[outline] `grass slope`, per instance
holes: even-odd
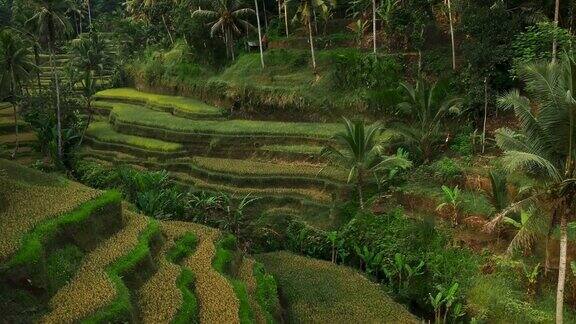
[[[100,192],[77,183],[67,181],[57,177],[46,175],[40,172],[22,167],[12,162],[0,159],[0,199],[0,249],[0,262],[5,260],[20,247],[23,237],[38,224],[42,222],[72,210],[81,204],[97,197]]]
[[[148,150],[166,152],[173,152],[180,151],[183,147],[180,143],[173,143],[155,139],[131,135],[127,135],[120,133],[114,131],[108,122],[92,122],[89,127],[86,134],[88,136],[102,142],[106,142],[129,145]]]
[[[120,103],[114,103],[114,108],[111,116],[111,120],[123,123],[144,126],[153,128],[185,133],[214,135],[215,134],[235,136],[267,136],[290,137],[319,138],[329,138],[341,130],[342,126],[339,124],[323,123],[304,123],[286,122],[239,120],[192,120],[175,116],[168,113],[151,110],[144,107],[130,104]]]
[[[118,88],[116,89],[109,89],[99,92],[94,96],[98,100],[122,101],[145,104],[150,106],[154,106],[169,110],[172,109],[183,113],[184,116],[197,117],[220,117],[223,113],[222,109],[208,105],[200,101],[190,98],[175,96],[162,95],[138,91],[138,90],[130,88]]]
[[[268,271],[274,275],[277,280],[282,299],[286,302],[288,322],[293,323],[418,323],[417,319],[402,306],[396,303],[382,291],[380,287],[352,269],[327,262],[299,256],[286,252],[276,252],[257,255],[256,259],[263,263]]]

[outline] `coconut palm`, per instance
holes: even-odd
[[[457,115],[461,113],[461,99],[456,97],[447,97],[436,83],[429,85],[423,80],[419,79],[414,86],[407,83],[400,83],[406,95],[406,100],[398,105],[399,111],[413,119],[408,123],[402,123],[393,125],[398,134],[405,142],[404,144],[415,148],[426,163],[433,155],[435,149],[442,143],[442,125],[443,120],[447,115],[452,114]]]
[[[370,173],[376,177],[378,172],[398,168],[405,169],[411,167],[412,163],[407,158],[406,154],[400,151],[396,155],[388,156],[384,154],[384,148],[377,141],[382,129],[381,125],[377,123],[366,127],[362,121],[351,121],[344,118],[345,131],[337,134],[333,137],[337,141],[337,146],[328,146],[323,149],[321,154],[329,159],[329,164],[337,167],[346,169],[349,173],[348,178],[348,182],[355,181],[361,209],[364,209],[363,187],[367,177]]]
[[[192,13],[192,17],[200,17],[209,21],[210,31],[211,37],[218,32],[223,36],[227,51],[227,56],[235,60],[234,47],[234,35],[238,35],[242,33],[242,29],[247,30],[253,30],[254,28],[245,18],[255,14],[254,10],[250,8],[246,8],[241,0],[215,0],[213,1],[205,0],[200,1],[202,5],[212,9],[197,9]]]
[[[72,7],[69,0],[32,0],[30,3],[33,15],[27,22],[32,24],[36,27],[40,43],[44,45],[49,51],[50,63],[55,88],[56,98],[57,130],[57,148],[58,158],[62,160],[62,124],[60,106],[60,87],[57,72],[55,66],[54,57],[56,49],[56,43],[57,37],[68,31],[70,27],[69,22],[66,16],[66,12]]]
[[[310,47],[313,67],[314,71],[316,71],[316,61],[314,44],[312,26],[312,19],[315,14],[318,10],[322,15],[326,15],[330,8],[334,4],[333,0],[285,0],[288,1],[296,1],[298,5],[297,11],[293,19],[294,21],[298,21],[308,29]]]
[[[526,205],[541,202],[553,207],[553,217],[547,217],[554,225],[559,224],[560,236],[559,269],[557,286],[556,315],[556,323],[563,323],[563,304],[567,257],[567,230],[568,222],[574,219],[574,198],[576,191],[576,61],[566,55],[561,63],[540,63],[527,65],[521,72],[520,76],[526,84],[526,96],[522,96],[518,90],[513,90],[498,101],[505,108],[513,109],[520,122],[520,129],[516,131],[507,128],[499,129],[496,133],[496,142],[504,152],[503,161],[508,171],[520,170],[538,182],[540,188],[527,197],[511,205],[501,213],[489,224],[491,229],[510,212],[516,211]]]
[[[18,111],[17,107],[21,98],[21,90],[22,86],[31,76],[37,66],[29,59],[31,57],[28,44],[24,43],[21,36],[12,31],[5,29],[0,32],[0,87],[3,89],[8,89],[6,98],[4,95],[0,96],[1,101],[7,99],[11,102],[13,109],[15,128],[16,144],[11,158],[15,158],[18,152],[19,146]]]

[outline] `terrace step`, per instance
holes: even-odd
[[[126,134],[138,135],[179,142],[186,142],[199,136],[227,138],[233,139],[237,138],[248,139],[255,141],[262,141],[264,145],[268,143],[275,144],[284,143],[284,139],[291,139],[298,144],[307,143],[314,144],[331,142],[330,138],[342,129],[340,124],[301,123],[245,120],[238,119],[230,120],[193,120],[175,116],[169,113],[148,109],[142,106],[118,103],[114,105],[114,109],[110,115],[110,119],[116,130]]]
[[[129,88],[118,88],[105,90],[100,92],[95,95],[96,100],[107,102],[112,106],[116,103],[130,103],[138,105],[144,105],[150,108],[170,113],[176,116],[184,117],[194,119],[216,119],[224,117],[225,111],[219,108],[211,106],[197,100],[180,96],[170,96],[141,92],[137,90]]]
[[[213,268],[212,263],[216,253],[215,241],[220,237],[220,231],[207,228],[203,231],[197,232],[199,239],[199,243],[195,253],[183,261],[182,265],[192,271],[196,275],[195,285],[195,289],[199,302],[199,323],[240,323],[239,315],[240,303],[230,282],[220,273]]]
[[[239,279],[246,283],[246,287],[247,289],[250,306],[253,311],[255,323],[264,324],[268,322],[266,311],[261,306],[258,300],[257,293],[258,295],[258,283],[254,275],[255,268],[256,264],[255,260],[250,258],[244,257],[239,269]]]
[[[145,282],[137,293],[137,297],[140,314],[140,320],[144,323],[169,323],[174,321],[182,311],[184,304],[189,301],[184,300],[182,289],[190,290],[191,287],[179,287],[179,279],[183,274],[183,267],[179,264],[181,260],[175,260],[170,257],[170,253],[175,249],[177,241],[189,235],[194,239],[200,226],[190,223],[166,221],[160,224],[162,233],[164,237],[164,242],[160,249],[156,262],[158,269],[150,279]],[[195,242],[189,242],[188,246],[181,246],[178,253],[184,253],[179,258],[191,253],[194,247],[189,244]],[[192,321],[197,314],[182,314],[182,320]]]
[[[264,193],[276,191],[283,192],[289,191],[298,196],[321,196],[323,201],[334,195],[341,195],[341,191],[345,191],[347,186],[343,181],[332,179],[333,175],[322,175],[315,178],[314,168],[306,165],[294,165],[290,168],[286,165],[245,160],[223,159],[195,157],[190,159],[177,159],[172,162],[160,163],[154,161],[130,158],[129,154],[121,157],[110,152],[100,153],[96,150],[82,151],[81,156],[90,157],[118,164],[126,164],[137,165],[152,170],[166,170],[175,175],[187,175],[186,179],[195,181],[199,184],[205,184],[216,187],[225,186],[233,187],[242,192],[251,189]],[[229,165],[236,165],[241,169],[237,170],[225,167]],[[322,169],[318,168],[317,174]],[[286,166],[286,170],[281,169]]]
[[[143,258],[149,243],[157,234],[157,227],[148,218],[129,212],[124,212],[123,216],[125,225],[122,230],[104,242],[88,255],[87,255],[75,277],[64,287],[57,292],[50,302],[51,311],[42,318],[41,322],[48,323],[76,322],[96,315],[97,320],[111,320],[111,316],[117,315],[123,318],[130,315],[122,314],[116,314],[112,311],[107,311],[106,307],[113,304],[116,300],[130,298],[129,293],[121,277],[122,273],[115,273],[129,270],[122,267],[130,266],[132,262],[139,263],[134,258]]]

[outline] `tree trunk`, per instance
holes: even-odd
[[[358,190],[360,209],[363,210],[364,210],[365,205],[364,207],[363,190],[362,191],[363,184],[363,172],[360,170],[358,170],[357,189]]]
[[[448,11],[449,17],[449,21],[451,38],[452,56],[452,62],[453,70],[456,70],[456,62],[455,43],[455,39],[454,34],[453,23],[451,7],[451,0],[447,0]]]
[[[35,43],[33,47],[34,51],[35,63],[36,67],[38,67],[37,72],[37,77],[38,91],[40,95],[42,93],[41,84],[41,75],[39,67],[40,65],[40,59],[38,45],[36,44]]]
[[[376,0],[372,0],[372,17],[373,37],[373,51],[375,55],[377,52],[377,37],[376,18]]]
[[[263,54],[263,47],[262,40],[261,29],[259,13],[258,0],[254,0],[256,12],[257,21],[258,35],[259,41],[259,45],[261,64],[262,68],[266,67],[265,66]]]
[[[488,103],[488,77],[485,77],[484,82],[484,102],[485,100],[484,107],[484,117],[483,126],[482,145],[482,153],[486,152],[485,151],[486,130],[487,119]]]
[[[554,23],[554,27],[558,27],[559,21],[559,14],[560,0],[556,0],[555,3]],[[552,53],[552,63],[555,63],[557,58],[556,59],[557,53],[557,45],[558,47],[557,40],[556,35],[555,35],[553,40]]]
[[[308,16],[308,20],[309,38],[311,52],[312,62],[314,73],[316,73],[316,65],[315,52],[313,39],[312,28],[311,23],[310,16]]]
[[[560,243],[559,264],[559,268],[557,288],[556,305],[556,324],[563,324],[563,313],[564,291],[566,275],[567,257],[567,246],[568,242],[567,237],[567,216],[568,210],[561,213],[560,226]]]
[[[50,64],[55,84],[56,98],[57,120],[57,154],[61,163],[62,161],[62,134],[61,120],[60,97],[60,90],[59,86],[58,75],[56,71],[54,59],[54,50],[50,47]]]
[[[89,21],[89,30],[92,31],[92,18],[91,11],[90,0],[86,0],[87,4],[87,9]]]
[[[16,87],[17,89],[14,71],[13,67],[11,65],[11,70],[12,98],[12,102],[14,118],[15,128],[15,139],[16,141],[14,150],[11,156],[13,160],[16,156],[18,152],[19,148],[19,135],[18,120],[18,116],[16,102]]]
[[[266,0],[261,1],[263,2],[263,10],[264,18],[265,28],[266,34],[268,31],[268,25],[266,7]]]
[[[286,35],[287,37],[289,36],[289,32],[288,15],[287,0],[284,0],[283,3],[284,13],[285,27]]]
[[[15,103],[14,102],[12,103],[13,109],[14,118],[15,128],[15,146],[11,156],[12,160],[13,159],[15,158],[18,152],[19,148],[19,135],[18,118],[17,107]]]
[[[80,147],[83,141],[83,139],[88,128],[92,120],[93,115],[93,111],[91,107],[91,99],[87,97],[88,121],[87,119],[87,123],[82,132],[81,136],[79,140],[78,147]]]

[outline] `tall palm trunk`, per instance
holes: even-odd
[[[283,3],[284,14],[285,28],[286,35],[288,38],[289,34],[288,15],[287,0],[284,0]]]
[[[555,3],[554,25],[556,27],[558,27],[559,21],[559,16],[560,0],[556,0]],[[556,35],[555,35],[553,40],[552,53],[552,62],[554,63],[556,62],[557,50],[557,45],[558,47],[557,40]]]
[[[484,119],[483,123],[482,144],[482,153],[486,152],[485,151],[486,131],[487,118],[488,104],[488,77],[485,77],[484,82]]]
[[[452,56],[452,64],[453,70],[456,70],[456,62],[455,43],[455,39],[454,34],[453,23],[451,5],[451,0],[447,0],[448,13],[449,17],[449,22],[451,38]]]
[[[376,0],[372,0],[372,17],[373,37],[373,51],[375,55],[377,52],[377,41],[376,14]]]
[[[309,38],[311,53],[313,69],[316,74],[316,62],[314,45],[313,38],[312,28],[311,19],[309,15],[308,16],[308,22]]]
[[[559,266],[558,281],[557,285],[556,308],[556,324],[563,324],[563,310],[564,292],[566,275],[567,255],[567,246],[568,242],[567,235],[567,216],[568,210],[561,212],[560,227],[560,243]]]
[[[261,30],[260,20],[259,11],[258,0],[254,0],[256,12],[257,22],[258,33],[259,43],[260,56],[262,68],[266,67],[265,66],[263,54],[263,48]]]
[[[16,156],[18,152],[19,148],[19,136],[18,119],[18,115],[16,101],[16,87],[17,89],[14,71],[12,65],[10,69],[11,71],[12,102],[14,118],[15,130],[15,139],[16,141],[14,150],[11,156],[13,160]]]
[[[87,8],[89,23],[89,30],[92,31],[92,18],[91,11],[90,0],[86,0],[87,4]]]
[[[266,4],[266,0],[263,0],[262,2],[263,6],[263,10],[264,18],[265,30],[267,34],[268,31],[268,24],[267,13]]]
[[[54,80],[55,85],[56,97],[57,121],[57,153],[61,163],[62,161],[62,133],[61,120],[60,97],[60,91],[59,84],[58,75],[56,71],[54,59],[54,51],[51,45],[50,48],[50,64]]]

